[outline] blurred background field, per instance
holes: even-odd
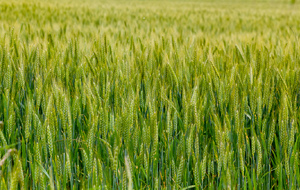
[[[15,1],[11,2],[1,1],[1,32],[2,36],[12,28],[21,33],[18,37],[22,38],[29,38],[31,42],[38,39],[40,41],[47,40],[47,34],[55,35],[55,40],[66,42],[71,38],[77,37],[81,41],[86,40],[87,44],[100,37],[105,35],[109,38],[115,39],[121,37],[118,41],[124,41],[132,37],[152,41],[163,36],[167,36],[171,34],[186,40],[191,40],[194,38],[208,37],[213,40],[218,40],[233,38],[233,40],[240,41],[250,40],[256,37],[267,37],[281,36],[288,39],[291,35],[291,29],[299,30],[299,5],[283,1],[277,2],[241,2],[239,1],[230,3],[221,1],[205,2],[165,1],[161,2],[155,1],[115,1],[111,2],[91,0],[83,1],[60,1],[53,0],[49,1]],[[25,25],[30,25],[30,33]]]

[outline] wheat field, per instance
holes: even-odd
[[[185,189],[300,189],[299,157],[300,145],[299,139],[300,99],[300,50],[299,45],[300,27],[300,6],[298,2],[282,1],[188,1],[153,1],[41,0],[0,1],[0,122],[0,189],[30,189],[34,190],[85,189],[131,190],[147,189],[168,190]]]

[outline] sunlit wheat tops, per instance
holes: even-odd
[[[260,2],[255,5],[249,2],[158,2],[99,2],[95,0],[72,0],[71,4],[65,0],[35,1],[0,1],[0,131],[0,189],[144,189],[300,189],[299,152],[300,58],[299,54],[300,14],[297,2],[292,6],[287,2]]]

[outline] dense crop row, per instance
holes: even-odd
[[[28,3],[0,3],[0,118],[3,122],[0,132],[0,156],[6,158],[0,162],[1,170],[0,189],[162,189],[194,188],[199,189],[295,189],[300,187],[299,154],[299,138],[300,70],[299,25],[297,7],[282,4],[278,7],[267,3],[255,5],[234,3],[201,3],[171,2],[159,3],[135,2],[101,3],[89,0],[81,5],[77,0],[71,6],[54,0],[54,4],[42,2]]]

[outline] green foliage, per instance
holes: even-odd
[[[9,157],[1,164],[0,189],[179,189],[183,188],[210,189],[300,189],[299,159],[300,73],[299,41],[300,23],[297,3],[292,7],[289,3],[273,4],[261,2],[255,5],[250,3],[150,2],[101,2],[94,0],[81,1],[75,0],[70,4],[67,0],[0,2],[0,119],[4,123],[0,127],[0,156],[5,155],[10,148],[14,148],[13,157]]]

